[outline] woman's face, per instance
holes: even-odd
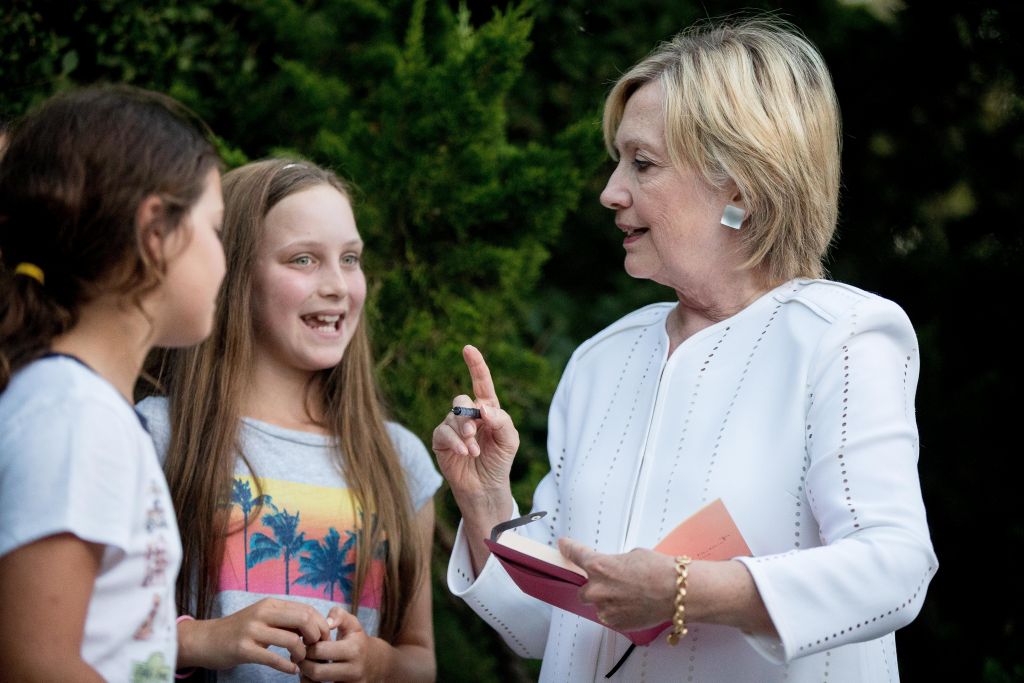
[[[332,367],[339,363],[359,321],[366,294],[366,282],[361,266],[362,243],[349,202],[336,188],[323,184],[289,195],[268,212],[255,266],[254,313],[257,363],[270,363],[285,371],[312,372]]]
[[[627,102],[614,142],[619,155],[619,161],[600,197],[602,204],[615,212],[616,226],[624,233],[625,269],[632,277],[650,279],[680,291],[709,282],[743,262],[741,246],[737,232],[719,224],[726,203],[740,203],[734,188],[719,191],[710,186],[693,170],[675,167],[670,160],[665,137],[663,90],[659,82],[652,81],[639,88]]]

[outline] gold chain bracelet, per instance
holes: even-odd
[[[684,555],[675,557],[676,585],[676,594],[674,604],[675,609],[672,621],[672,630],[667,636],[668,645],[675,646],[688,632],[685,623],[685,600],[687,592],[688,566],[692,561],[690,557]]]

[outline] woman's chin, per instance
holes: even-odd
[[[639,261],[639,259],[631,259],[628,255],[624,262],[624,269],[627,274],[634,279],[647,280],[655,280],[656,270],[649,265]]]

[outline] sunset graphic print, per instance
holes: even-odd
[[[254,481],[249,477],[237,477],[232,481],[230,535],[227,539],[219,586],[220,591],[243,591],[262,594],[300,596],[351,605],[356,565],[356,551],[361,524],[356,518],[361,515],[347,489],[318,486],[290,481],[261,478],[262,496],[257,495]],[[383,573],[382,551],[375,554],[359,606],[379,610]]]

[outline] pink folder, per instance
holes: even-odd
[[[578,595],[579,588],[588,582],[585,573],[547,561],[530,553],[528,548],[524,551],[503,544],[498,540],[484,539],[488,549],[496,556],[515,583],[526,594],[600,624],[594,606],[580,602]],[[741,556],[750,556],[751,552],[721,499],[717,499],[679,524],[653,550],[669,555],[687,555],[695,560],[726,560]],[[638,631],[620,632],[636,645],[647,645],[672,624],[666,623]]]

